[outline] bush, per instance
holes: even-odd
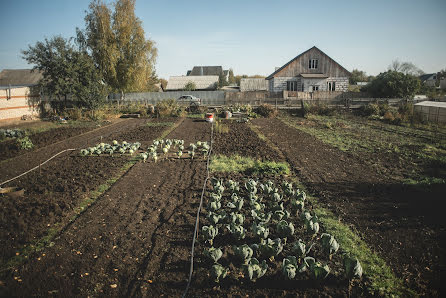
[[[303,112],[304,116],[307,114],[320,115],[329,116],[335,114],[337,110],[336,107],[331,107],[324,103],[322,103],[318,101],[317,101],[313,103],[304,102],[303,107]]]
[[[262,104],[256,109],[255,113],[264,117],[272,118],[277,116],[278,112],[277,111],[272,105],[268,104]]]
[[[65,118],[72,120],[79,120],[83,118],[82,108],[74,108],[72,109],[68,109],[65,114]]]
[[[376,103],[369,103],[369,104],[362,106],[358,109],[358,111],[361,116],[365,116],[367,117],[376,115],[380,115],[380,108],[378,104]]]
[[[183,108],[179,106],[175,99],[169,99],[168,100],[164,100],[160,102],[158,102],[155,106],[155,114],[159,117],[176,117],[183,116],[185,112]]]

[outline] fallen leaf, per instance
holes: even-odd
[[[85,273],[85,276],[88,276],[89,274],[90,273]]]
[[[154,282],[151,280],[147,280],[147,282],[151,284],[152,283]]]
[[[113,284],[109,286],[112,288],[117,288],[117,284]]]

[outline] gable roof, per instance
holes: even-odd
[[[315,46],[313,46],[313,47],[296,56],[296,57],[292,59],[284,65],[283,66],[279,68],[266,78],[266,80],[269,80],[273,78],[276,74],[280,72],[294,61],[298,59],[305,54],[310,51],[314,49],[315,49],[320,52],[327,57],[332,61],[335,63],[343,70],[347,73],[350,74],[350,72],[338,63],[333,59],[326,54],[318,48]]]
[[[222,66],[194,66],[190,73],[188,73],[188,76],[219,76],[223,71],[223,70]]]
[[[434,73],[430,74],[424,74],[420,76],[419,75],[419,79],[422,81],[420,82],[424,82],[429,79],[434,75],[436,74]]]
[[[23,87],[37,85],[38,82],[43,78],[42,73],[36,70],[34,71],[30,69],[5,69],[0,72],[0,86],[4,86],[7,87],[12,86],[16,87],[21,86]]]
[[[193,82],[195,85],[197,90],[214,90],[218,82],[219,76],[170,76],[169,80],[165,90],[184,90],[185,86],[188,82]]]

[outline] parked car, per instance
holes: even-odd
[[[201,99],[196,97],[192,95],[181,95],[177,100],[179,104],[188,104],[192,106],[197,106],[201,104]]]

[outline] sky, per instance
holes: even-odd
[[[166,79],[170,76],[183,75],[194,66],[205,65],[221,65],[225,69],[233,68],[235,75],[245,74],[250,75],[258,74],[266,76],[312,46],[316,46],[348,70],[359,69],[370,75],[376,75],[386,70],[393,60],[412,62],[426,73],[432,73],[446,68],[446,0],[370,0],[338,1],[262,0],[216,1],[136,0],[135,14],[141,19],[146,36],[157,43],[158,53],[156,68],[157,76]],[[68,38],[74,36],[76,27],[85,28],[84,16],[91,0],[0,0],[0,69],[33,68],[21,56],[21,51],[38,42],[57,34]]]

